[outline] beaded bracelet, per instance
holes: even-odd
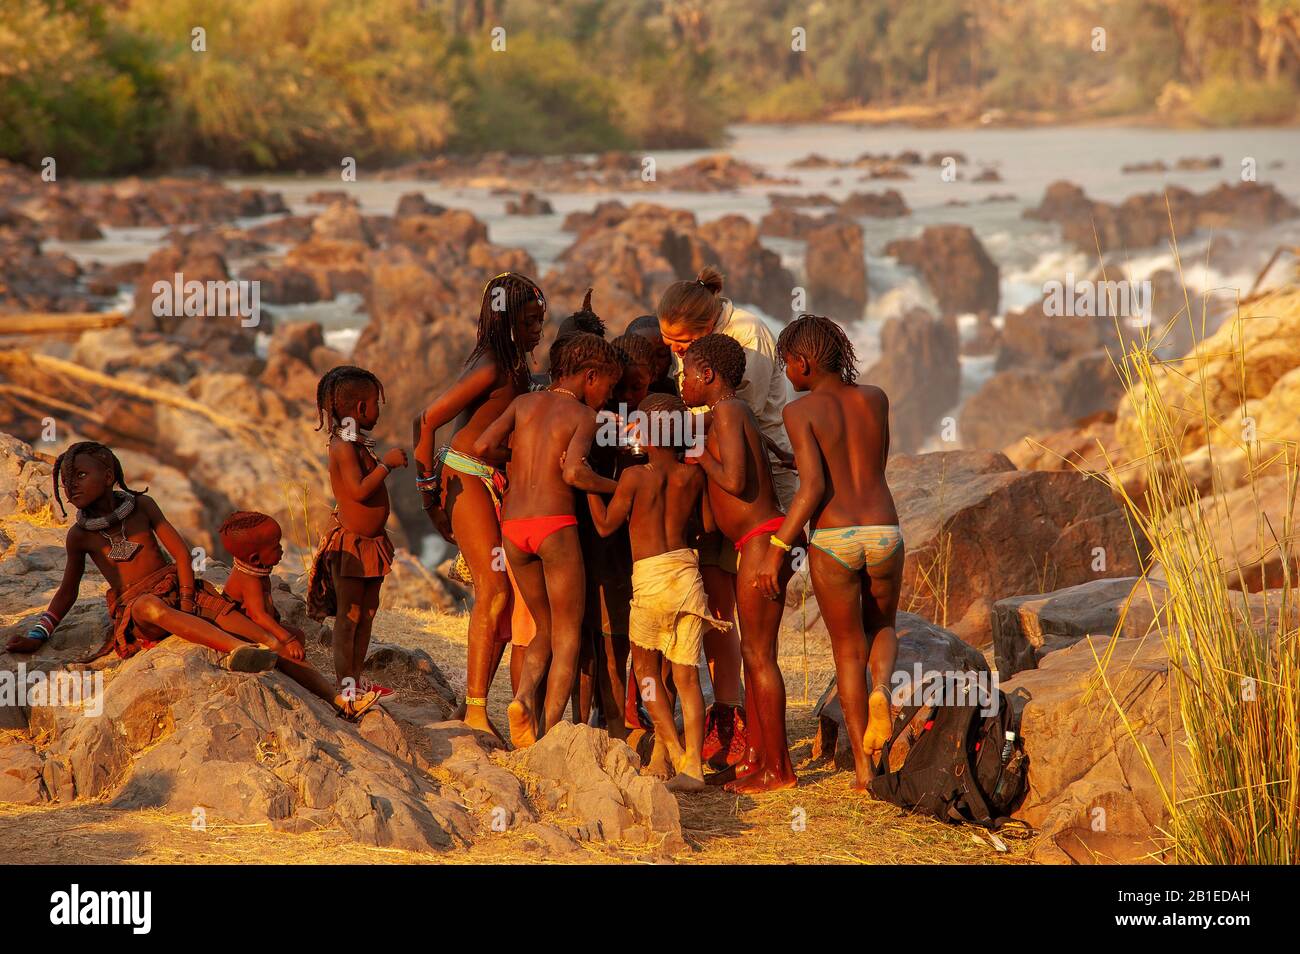
[[[27,638],[33,639],[43,642],[50,638],[60,621],[60,617],[48,611],[41,613],[27,634]]]

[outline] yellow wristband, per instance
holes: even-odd
[[[785,551],[790,552],[793,548],[791,544],[786,543],[781,540],[774,534],[769,537],[769,543]]]

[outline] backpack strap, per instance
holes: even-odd
[[[961,747],[960,783],[965,803],[975,822],[991,829],[999,827],[999,820],[993,816],[986,799],[980,790],[975,778],[975,770],[966,747]]]

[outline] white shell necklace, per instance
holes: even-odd
[[[140,544],[127,540],[124,525],[126,518],[135,510],[135,495],[114,491],[114,497],[119,501],[110,514],[105,516],[90,516],[83,510],[79,510],[76,520],[78,526],[88,531],[97,532],[109,542],[108,558],[116,562],[128,561],[140,547]],[[114,525],[119,530],[116,536],[111,532]]]

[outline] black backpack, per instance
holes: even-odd
[[[875,797],[909,810],[950,822],[969,822],[995,830],[1004,826],[1026,790],[1028,762],[1019,734],[1019,720],[1004,692],[997,690],[998,704],[996,714],[982,715],[982,705],[913,705],[905,707],[895,720],[894,729],[883,751],[881,765],[897,767],[870,780],[869,789]]]

